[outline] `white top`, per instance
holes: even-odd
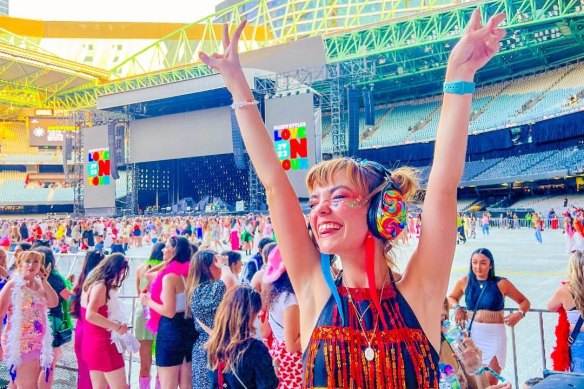
[[[576,309],[572,310],[567,311],[567,316],[568,320],[572,326],[575,325],[578,320],[580,316],[580,311]]]
[[[185,292],[181,292],[183,293],[177,293],[176,296],[176,312],[185,312],[186,310],[186,296]]]
[[[293,293],[285,292],[279,295],[271,305],[269,315],[269,321],[274,337],[279,341],[285,341],[284,328],[284,311],[291,306],[299,304],[296,297]]]

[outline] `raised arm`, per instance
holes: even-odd
[[[277,157],[267,130],[255,105],[244,105],[236,109],[236,115],[243,139],[251,160],[266,191],[268,204],[276,236],[280,238],[279,245],[285,265],[295,289],[305,288],[308,281],[313,278],[305,276],[318,270],[318,252],[314,247],[308,234],[301,209],[293,188]],[[200,53],[201,60],[210,67],[220,72],[228,89],[236,103],[254,102],[254,97],[248,85],[241,67],[237,50],[239,39],[244,29],[246,22],[239,24],[230,40],[227,24],[223,30],[223,54],[214,54],[210,56],[204,53]]]
[[[466,151],[472,94],[463,94],[445,93],[436,139],[433,164],[424,200],[423,219],[419,245],[407,267],[403,280],[428,297],[427,303],[439,305],[446,293],[455,248],[456,232],[456,203],[457,187],[462,175]],[[504,18],[504,14],[493,16],[484,27],[481,23],[481,15],[479,10],[475,10],[464,34],[451,53],[446,72],[446,82],[472,82],[476,72],[488,62],[498,51],[500,46],[499,42],[506,33],[496,27]]]

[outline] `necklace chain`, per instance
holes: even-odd
[[[370,340],[367,335],[363,325],[364,317],[366,313],[371,307],[372,301],[369,301],[369,304],[362,314],[360,314],[359,310],[353,299],[349,289],[343,281],[341,281],[347,293],[348,299],[351,304],[352,304],[354,309],[357,316],[359,326],[362,334],[368,343],[368,347],[365,351],[365,355],[366,359],[370,361],[374,359],[374,352],[371,346],[372,341],[377,329],[379,321],[379,316],[382,312],[377,312],[377,316],[375,321],[375,325],[373,331],[373,335]],[[387,279],[387,273],[381,290],[380,301],[380,306],[383,298],[383,294],[385,286]]]

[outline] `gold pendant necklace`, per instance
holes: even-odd
[[[365,359],[371,363],[375,358],[376,354],[374,350],[371,346],[372,340],[376,333],[379,320],[379,316],[382,312],[377,312],[377,317],[375,321],[375,326],[373,330],[373,335],[370,340],[367,335],[362,322],[364,321],[364,316],[371,306],[371,300],[369,304],[361,315],[353,299],[348,287],[344,284],[343,280],[343,285],[346,291],[348,298],[348,300],[354,308],[358,321],[361,332],[366,341],[367,341],[368,347],[365,348],[364,353]],[[381,290],[380,301],[380,306],[383,295],[386,280],[385,279]]]

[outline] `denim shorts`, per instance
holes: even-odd
[[[573,372],[584,373],[584,333],[580,332],[573,343],[570,348],[571,362],[571,371]]]

